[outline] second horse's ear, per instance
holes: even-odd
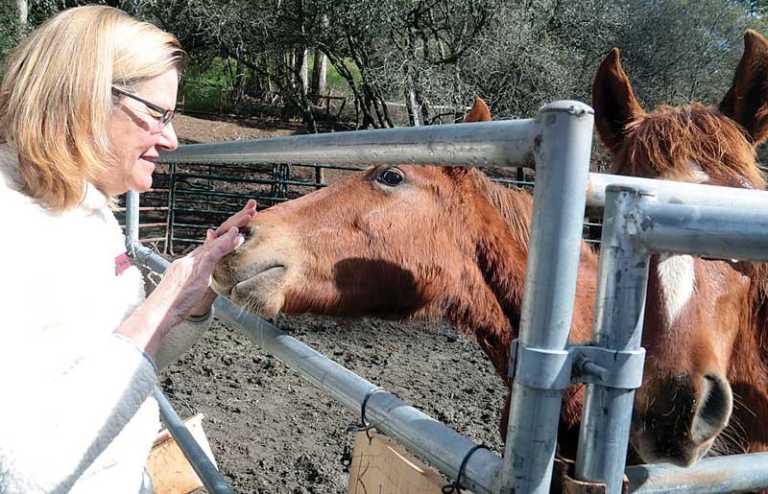
[[[490,109],[487,104],[483,99],[476,95],[473,106],[469,113],[465,116],[464,121],[466,123],[474,122],[491,121],[492,119]]]
[[[597,71],[593,82],[592,103],[595,114],[595,125],[602,142],[614,153],[620,148],[623,141],[627,125],[634,120],[646,114],[635,96],[628,78],[621,65],[619,50],[615,47],[603,61]]]
[[[740,124],[747,132],[755,144],[759,144],[768,138],[768,40],[756,31],[748,30],[744,36],[744,52],[736,69],[732,85],[726,94],[719,107],[722,113]]]

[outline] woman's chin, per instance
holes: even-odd
[[[150,175],[146,177],[137,177],[130,183],[128,188],[129,190],[141,193],[149,191],[152,187],[152,176]]]

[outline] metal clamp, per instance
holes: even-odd
[[[512,349],[510,367],[510,372],[514,372],[514,381],[533,388],[560,390],[565,389],[570,383],[571,368],[570,359],[570,354],[568,350],[557,350],[528,347],[521,344],[516,338],[512,343]]]
[[[645,355],[645,348],[640,348],[636,350],[618,351],[596,346],[583,345],[569,347],[572,359],[571,382],[595,384],[613,388],[628,389],[635,389],[640,387],[642,383]]]
[[[642,382],[645,352],[643,348],[627,351],[618,351],[590,345],[572,345],[563,350],[546,349],[523,346],[517,339],[512,342],[511,360],[509,369],[514,381],[529,387],[540,389],[562,390],[571,384],[578,383],[596,384],[612,388],[629,389],[639,388]]]

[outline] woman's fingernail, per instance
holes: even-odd
[[[245,241],[245,239],[243,235],[238,235],[236,239],[235,248],[236,249],[240,247]]]

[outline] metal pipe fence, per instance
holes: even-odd
[[[593,129],[593,111],[585,105],[568,102],[557,102],[543,107],[536,119],[541,131],[535,149],[537,180],[534,189],[534,208],[521,315],[518,351],[525,347],[533,347],[549,352],[562,354],[566,349],[571,323],[578,271],[583,217]],[[501,492],[549,493],[562,398],[562,387],[534,382],[525,372],[513,373],[509,421],[500,481]]]
[[[578,102],[561,102],[545,107],[537,119],[434,127],[292,137],[246,143],[229,143],[222,148],[217,145],[191,145],[180,149],[184,156],[171,155],[162,159],[173,164],[182,161],[203,162],[213,160],[226,163],[249,161],[259,163],[281,161],[314,163],[319,157],[330,164],[368,163],[393,163],[475,165],[498,161],[507,164],[529,163],[533,148],[537,149],[537,158],[552,161],[568,159],[573,147],[582,147],[577,157],[584,161],[570,168],[583,171],[576,175],[586,177],[590,145],[583,146],[582,140],[592,132],[592,114],[590,108]],[[398,438],[408,447],[422,454],[446,474],[456,477],[467,452],[475,448],[475,444],[426,416],[397,418],[411,407],[396,403],[388,407],[381,422],[373,421],[376,426]],[[495,484],[497,475],[488,471],[490,452],[479,450],[467,460],[463,474],[463,483],[479,492],[496,492]],[[553,271],[543,263],[529,269],[550,271],[539,276],[553,286],[563,286],[566,293],[575,291],[575,263],[579,253],[567,255],[571,258],[572,269]],[[551,185],[561,193],[575,191],[583,210],[585,183],[572,184],[572,177],[551,172]],[[137,255],[137,260],[153,269],[162,271],[164,262],[137,244],[130,249]],[[555,222],[557,227],[553,229],[546,220],[560,217],[551,205],[543,223],[557,238],[563,229],[569,232],[575,228],[567,216]],[[558,411],[553,411],[545,428],[553,445],[555,440]],[[264,336],[265,323],[252,316],[251,325]],[[324,380],[312,379],[312,372],[301,372],[313,382],[322,383],[330,375],[326,369],[319,374]],[[547,233],[541,236],[541,245],[556,244]],[[295,361],[299,363],[299,371],[305,370],[302,365],[313,360],[299,356]],[[369,400],[369,408],[381,400],[376,392]],[[363,401],[359,393],[352,405],[358,408]],[[129,230],[135,233],[137,221],[131,221]],[[580,235],[569,234],[577,246]],[[556,301],[567,313],[569,304]],[[554,445],[549,459],[550,471],[554,453]],[[287,360],[302,351],[285,355]],[[339,389],[339,382],[334,382],[332,390]],[[235,309],[235,313],[243,319],[242,311]],[[573,133],[574,123],[580,131]],[[565,346],[564,337],[558,345]],[[553,396],[548,397],[550,403],[554,403]],[[331,362],[323,356],[322,362]],[[241,328],[248,334],[247,326]]]
[[[628,214],[634,211],[637,202],[643,200],[644,195],[632,189],[619,186],[608,186],[598,276],[598,287],[593,334],[594,345],[612,352],[616,355],[627,356],[640,350],[650,255],[644,248],[638,246],[626,235]],[[634,388],[621,384],[615,384],[603,382],[586,384],[585,403],[580,429],[576,468],[576,478],[606,483],[610,492],[620,492],[624,474],[624,462],[615,459],[626,458],[634,397]],[[625,374],[632,369],[624,369]]]
[[[529,164],[534,149],[538,179],[534,191],[534,216],[519,339],[511,348],[513,380],[512,409],[504,458],[482,449],[469,457],[462,479],[465,485],[479,493],[549,492],[562,389],[572,380],[572,367],[579,366],[581,381],[589,385],[575,472],[582,479],[606,484],[609,492],[619,492],[624,472],[630,478],[630,492],[672,492],[683,488],[696,492],[731,492],[768,486],[768,455],[743,455],[703,460],[690,469],[651,464],[624,468],[633,392],[641,383],[643,353],[639,346],[648,256],[659,250],[729,258],[768,259],[768,193],[699,185],[588,174],[592,121],[591,108],[576,102],[558,102],[544,107],[536,119],[470,125],[357,132],[330,136],[300,136],[263,141],[186,146],[164,160],[175,163],[189,160],[269,163],[277,160],[313,164],[319,155],[325,163],[340,164],[355,162],[436,164],[441,165]],[[231,320],[249,337],[356,412],[366,402],[366,415],[377,428],[392,436],[449,476],[455,477],[466,454],[475,444],[254,316],[243,312],[221,297],[216,302],[217,313]],[[583,209],[587,205],[606,208],[607,222],[601,255],[594,343],[588,346],[567,345],[574,296]],[[138,201],[130,197],[127,227],[137,261],[156,271],[163,271],[168,261],[135,242],[138,234]],[[730,471],[744,472],[743,477],[714,485],[711,480]],[[656,198],[630,187],[649,186]],[[754,205],[753,210],[736,210],[724,207]],[[633,272],[619,281],[615,270]]]

